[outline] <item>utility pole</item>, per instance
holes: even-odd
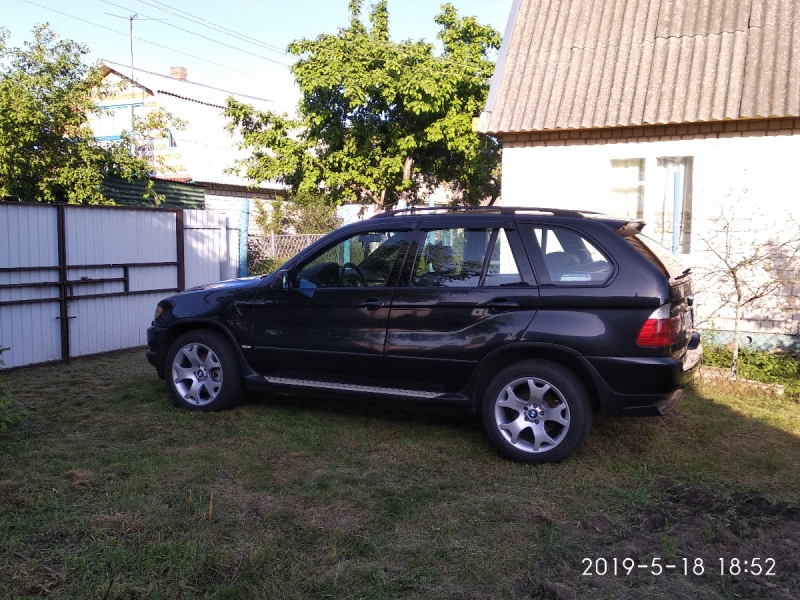
[[[133,44],[133,21],[138,17],[138,13],[132,15],[129,17],[130,33],[130,46],[131,68],[131,84],[130,82],[131,90],[131,131],[133,134],[134,124],[134,106],[135,100],[134,67]]]

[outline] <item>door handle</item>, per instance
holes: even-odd
[[[494,312],[504,312],[514,307],[518,307],[520,305],[517,303],[509,300],[505,298],[495,298],[487,303],[487,306]]]
[[[385,302],[375,299],[369,299],[362,302],[361,307],[366,309],[372,311],[376,310],[384,306]]]

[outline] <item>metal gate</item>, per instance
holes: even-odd
[[[196,210],[135,209],[120,207],[88,207],[79,205],[0,203],[0,346],[11,347],[2,355],[7,367],[62,360],[77,356],[146,345],[146,332],[157,301],[190,285],[220,281],[235,269],[230,265],[227,220]]]

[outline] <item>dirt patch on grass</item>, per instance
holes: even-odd
[[[653,504],[636,510],[625,520],[609,515],[593,515],[567,528],[564,533],[569,542],[570,568],[551,569],[536,576],[524,576],[511,585],[519,597],[600,599],[612,597],[649,600],[679,598],[763,598],[785,600],[800,598],[800,506],[771,501],[759,494],[738,492],[728,495],[718,494],[702,486],[662,480],[658,482],[659,500]]]

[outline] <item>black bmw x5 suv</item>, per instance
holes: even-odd
[[[537,463],[559,461],[574,452],[589,434],[593,412],[616,415],[664,415],[676,406],[700,359],[699,335],[693,332],[693,296],[691,276],[666,250],[640,233],[644,223],[609,218],[592,213],[553,209],[499,207],[482,209],[414,209],[390,212],[342,228],[313,244],[270,275],[201,286],[161,300],[148,333],[148,356],[179,406],[208,412],[232,407],[247,390],[277,390],[407,400],[464,408],[481,415],[490,439],[503,454],[515,460]]]

